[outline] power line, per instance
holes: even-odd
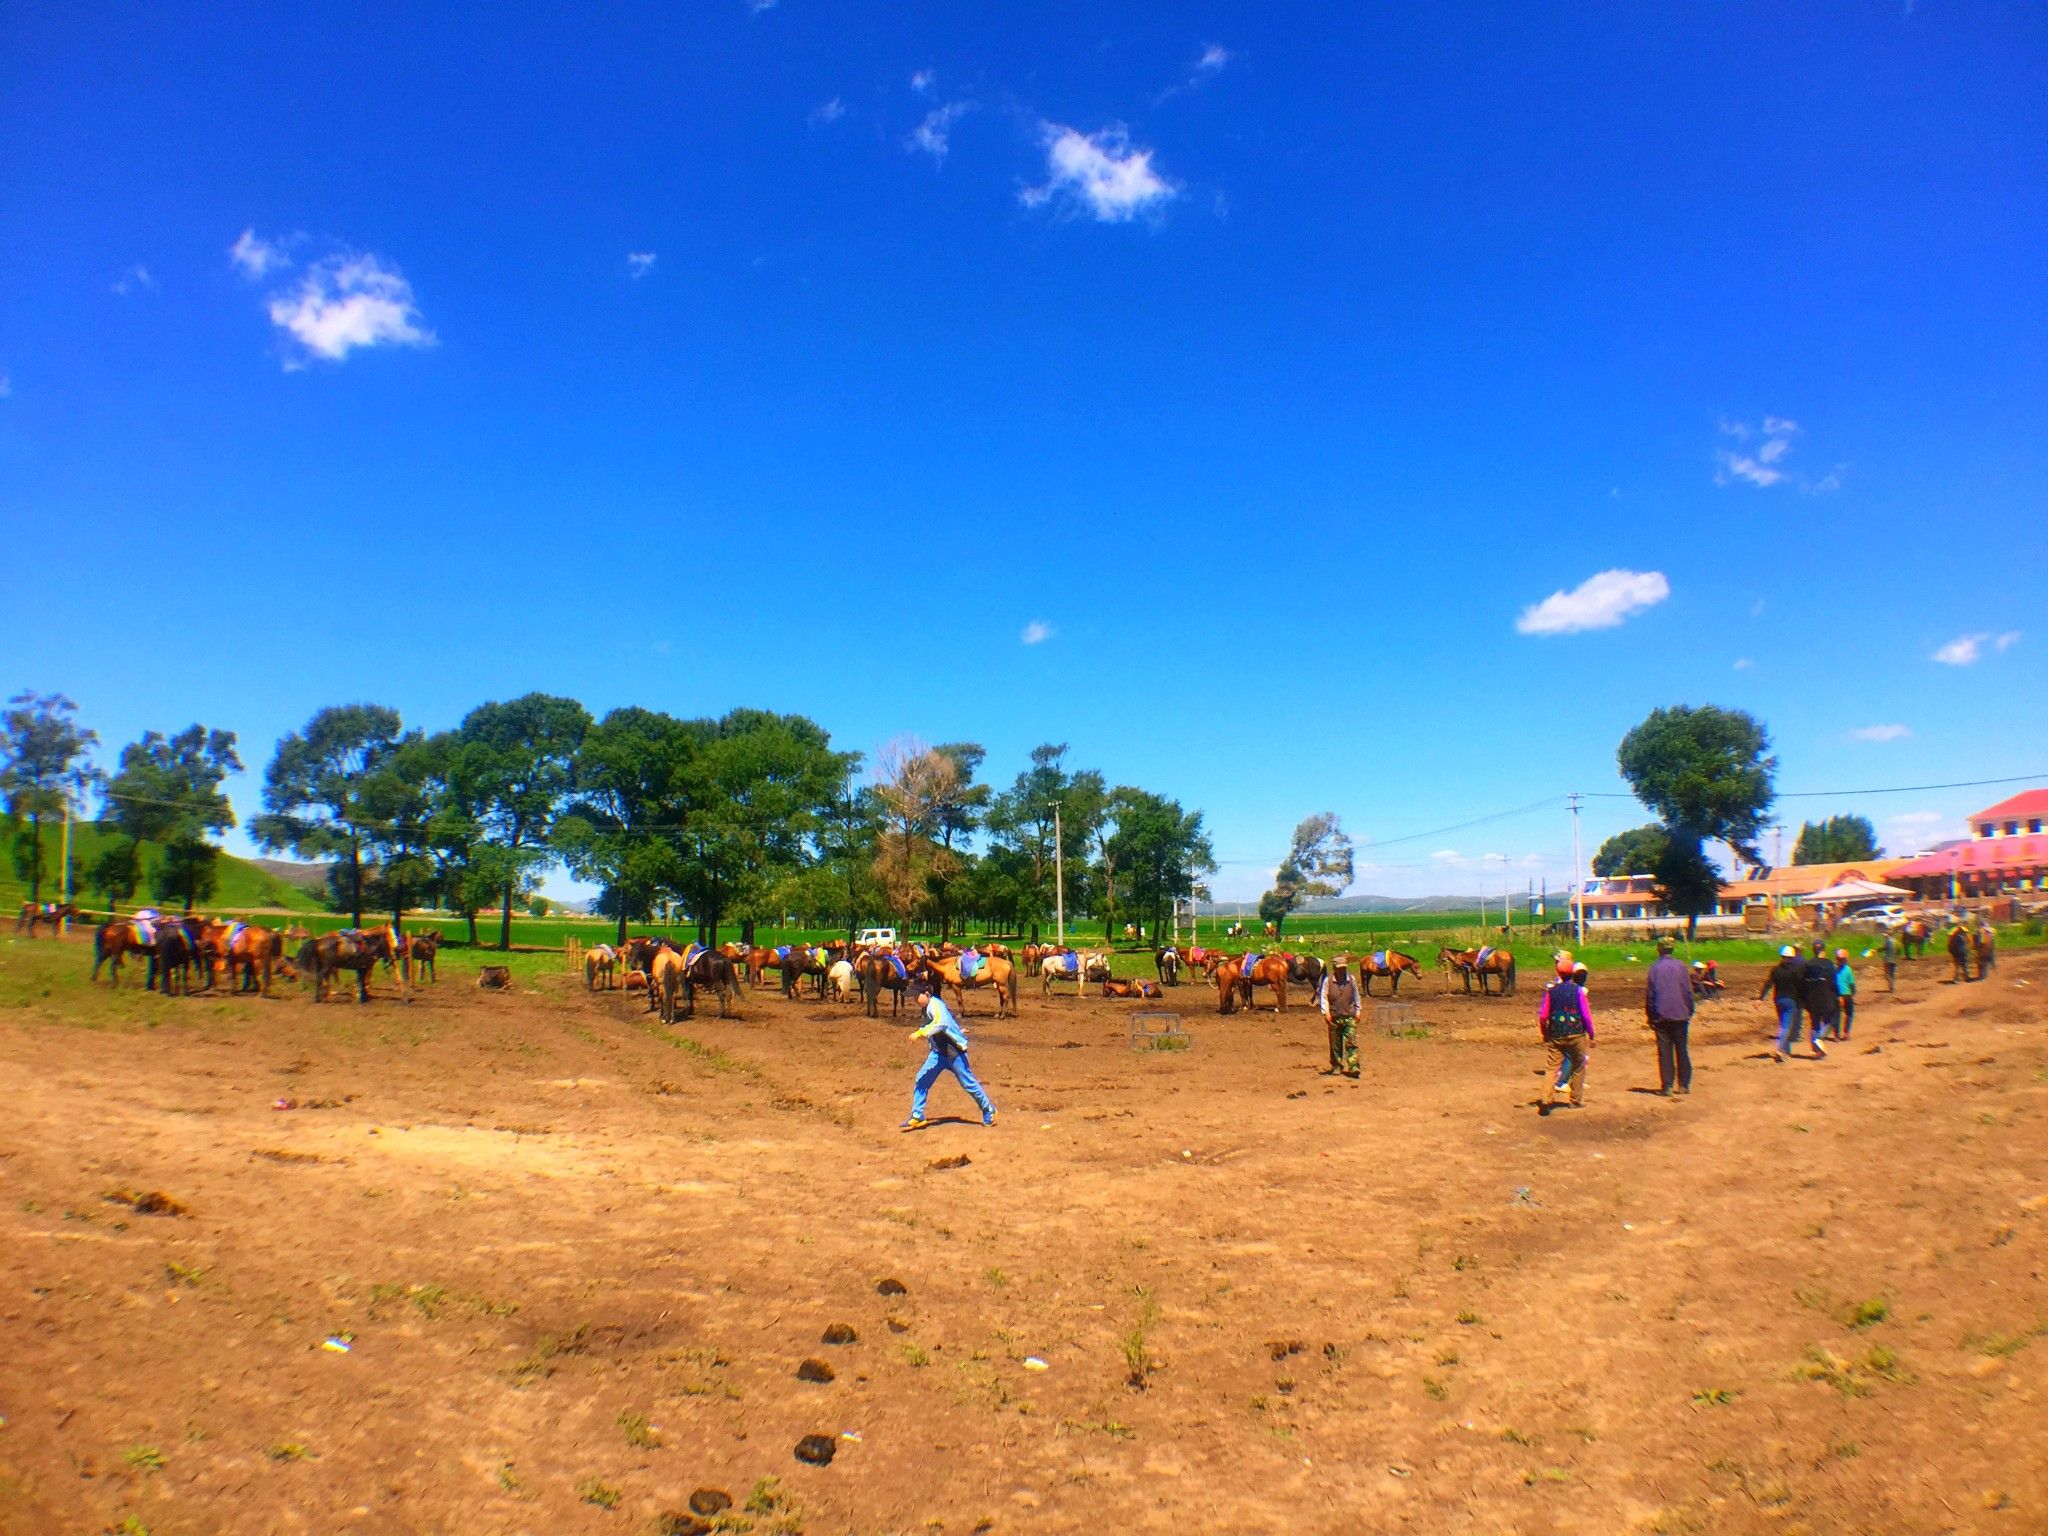
[[[1916,793],[1963,788],[1991,787],[2017,783],[2038,783],[2048,780],[2048,771],[2020,775],[1967,781],[1899,786],[1827,790],[1784,791],[1776,793],[1775,799],[1843,798],[1853,796]],[[1587,798],[1634,800],[1636,795],[1620,792],[1587,792]]]

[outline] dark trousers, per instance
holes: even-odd
[[[1675,1084],[1682,1090],[1689,1091],[1692,1078],[1692,1066],[1689,1050],[1689,1020],[1670,1021],[1655,1020],[1652,1026],[1656,1037],[1661,1091],[1668,1093]]]
[[[1836,1033],[1838,1038],[1847,1039],[1851,1036],[1856,1007],[1856,997],[1852,994],[1842,998]]]

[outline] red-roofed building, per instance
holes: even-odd
[[[1940,900],[2048,891],[2048,788],[2025,791],[1970,816],[1971,837],[1891,867],[1887,880],[1914,890],[1924,899]]]

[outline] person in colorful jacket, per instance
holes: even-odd
[[[901,1125],[905,1132],[924,1128],[928,1123],[925,1113],[929,1090],[941,1075],[950,1072],[981,1109],[983,1125],[994,1126],[995,1110],[991,1100],[974,1075],[967,1059],[968,1043],[962,1027],[940,996],[929,992],[922,997],[923,1026],[911,1033],[910,1039],[929,1041],[928,1056],[915,1078],[910,1117]]]
[[[1557,960],[1557,979],[1546,988],[1538,1012],[1539,1031],[1546,1048],[1548,1063],[1545,1092],[1539,1112],[1548,1115],[1568,1089],[1570,1106],[1582,1107],[1588,1053],[1594,1042],[1593,1019],[1585,991],[1573,980],[1574,964],[1568,955]]]
[[[1835,978],[1839,1007],[1836,1024],[1831,1039],[1847,1040],[1851,1035],[1856,1007],[1857,979],[1848,950],[1838,948],[1835,953]]]

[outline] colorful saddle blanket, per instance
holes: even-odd
[[[1496,950],[1491,946],[1482,946],[1479,950],[1473,965],[1474,970],[1481,970],[1485,968],[1489,959]]]
[[[1387,958],[1388,952],[1383,950],[1373,952],[1370,958],[1372,968],[1377,971],[1386,971],[1388,962]]]
[[[908,982],[908,971],[902,958],[898,955],[891,953],[885,957],[893,967],[899,979]]]
[[[1248,952],[1244,958],[1240,972],[1241,976],[1249,978],[1264,955],[1259,952]]]
[[[959,968],[963,982],[970,980],[980,971],[985,962],[983,957],[976,949],[968,948],[959,957]]]

